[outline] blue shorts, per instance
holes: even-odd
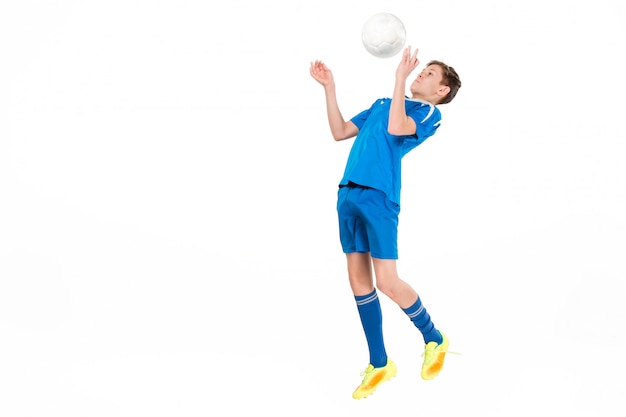
[[[400,211],[400,205],[389,200],[384,192],[372,188],[341,186],[338,192],[337,208],[339,223],[340,240],[344,253],[369,253],[372,257],[382,259],[398,259],[397,239],[398,235],[398,218]]]

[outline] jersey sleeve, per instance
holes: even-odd
[[[416,134],[419,144],[435,133],[441,122],[441,114],[438,108],[434,106],[423,106],[418,108],[407,115],[412,118],[416,125]]]

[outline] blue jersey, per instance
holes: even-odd
[[[340,185],[345,185],[351,182],[383,191],[392,202],[400,204],[401,174],[401,158],[436,132],[441,120],[441,114],[438,108],[427,102],[414,99],[405,99],[406,114],[416,122],[416,135],[396,136],[389,134],[387,130],[391,99],[386,97],[377,100],[371,107],[355,116],[350,120],[358,127],[359,132],[352,146]]]

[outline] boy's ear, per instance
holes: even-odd
[[[444,97],[450,92],[450,87],[448,86],[443,85],[438,89],[437,93],[439,96],[443,98]]]

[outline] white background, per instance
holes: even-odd
[[[385,413],[415,416],[624,415],[626,251],[626,131],[624,121],[626,10],[618,1],[378,1],[109,1],[4,1],[0,6],[0,303],[0,414],[4,416],[240,416],[260,413],[277,416],[379,416]],[[422,65],[435,58],[455,66],[464,83],[455,101],[442,107],[443,123],[437,134],[405,158],[400,237],[400,274],[418,290],[434,321],[452,339],[445,371],[431,383],[419,379],[422,339],[403,313],[382,296],[387,350],[399,367],[398,377],[361,402],[350,397],[369,358],[337,236],[335,197],[351,141],[334,143],[326,121],[323,90],[308,74],[309,62],[322,58],[334,72],[342,111],[347,119],[392,91],[397,60],[372,58],[359,43],[361,26],[370,15],[383,11],[394,13],[407,25],[407,44],[419,48]]]

